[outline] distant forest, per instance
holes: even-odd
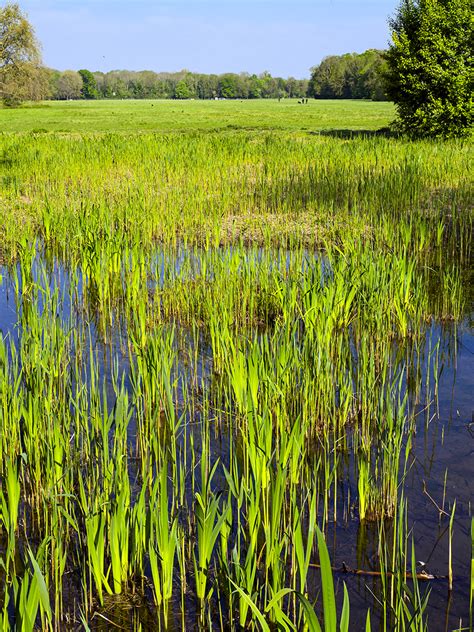
[[[195,73],[185,70],[172,73],[162,72],[117,70],[104,73],[82,69],[78,71],[68,70],[62,72],[44,68],[43,85],[47,84],[48,98],[65,100],[76,99],[215,99],[302,98],[332,99],[336,98],[386,100],[383,82],[383,51],[371,49],[361,54],[351,53],[339,56],[329,56],[311,70],[311,79],[304,79],[273,77],[268,71],[258,75],[245,73],[205,74]]]

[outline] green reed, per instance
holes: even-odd
[[[372,521],[380,533],[380,589],[387,605],[377,613],[386,629],[425,629],[428,596],[406,574],[414,561],[403,491],[417,425],[416,410],[420,403],[436,403],[440,348],[424,347],[431,325],[459,321],[470,312],[469,264],[472,253],[469,171],[471,146],[453,142],[438,146],[378,138],[346,142],[323,136],[239,132],[230,134],[117,136],[19,135],[0,138],[7,159],[0,194],[5,207],[2,235],[2,284],[9,284],[18,328],[0,340],[0,552],[5,580],[5,596],[15,608],[3,607],[3,627],[65,627],[74,616],[90,626],[95,616],[146,602],[155,625],[190,627],[193,610],[200,629],[320,629],[321,611],[325,630],[350,630],[350,590],[338,591],[323,531],[348,519],[348,506],[364,528]],[[320,565],[321,597],[310,580],[314,563]],[[350,477],[357,497],[348,498],[340,483]]]

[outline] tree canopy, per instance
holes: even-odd
[[[17,3],[9,3],[0,9],[0,96],[4,103],[11,105],[15,105],[26,99],[34,99],[43,98],[48,84],[47,78],[41,65],[40,47],[31,24]]]
[[[473,119],[473,77],[474,47],[472,1],[468,0],[402,0],[397,12],[390,22],[393,41],[386,55],[387,65],[386,78],[388,95],[397,105],[399,127],[411,137],[455,137],[467,134]]]
[[[95,99],[99,96],[97,88],[96,80],[93,74],[90,70],[82,69],[78,71],[82,81],[81,92],[81,96],[85,99]]]
[[[81,98],[83,87],[83,79],[80,73],[72,70],[66,70],[58,77],[56,85],[56,94],[57,98],[67,100]]]
[[[375,49],[370,49],[361,54],[349,53],[337,56],[329,56],[323,59],[319,65],[312,68],[308,91],[308,95],[317,98],[346,98],[356,99],[361,98],[377,100],[386,100],[382,72],[384,63],[383,52]]]

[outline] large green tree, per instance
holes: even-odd
[[[92,72],[86,69],[82,69],[78,71],[78,72],[82,79],[82,83],[81,94],[84,99],[97,99],[99,95],[98,93],[96,80]]]
[[[399,127],[413,138],[424,137],[455,137],[467,134],[473,119],[473,7],[472,0],[402,0],[397,12],[390,22],[392,33],[392,43],[386,55],[387,64],[386,79],[388,95],[397,105]]]
[[[40,47],[31,24],[17,3],[7,3],[0,11],[0,97],[6,105],[16,105],[26,99],[39,99],[45,96],[47,82],[43,81],[44,73],[41,63]]]
[[[189,99],[193,97],[193,92],[188,84],[185,79],[181,79],[177,84],[175,90],[175,99]]]

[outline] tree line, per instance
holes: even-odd
[[[386,99],[382,73],[383,63],[383,51],[369,50],[361,54],[354,53],[327,57],[317,66],[313,67],[310,80],[304,79],[273,77],[268,71],[260,74],[239,73],[209,74],[194,73],[187,70],[171,73],[164,72],[115,70],[105,73],[82,69],[78,71],[67,70],[63,72],[48,70],[49,75],[46,98],[59,99],[129,99],[213,99],[217,98],[234,99],[283,98],[341,98],[382,100]]]
[[[44,98],[61,99],[154,99],[213,99],[217,98],[236,99],[277,98],[291,97],[301,98],[307,95],[309,81],[304,79],[273,77],[268,71],[258,75],[246,73],[205,74],[195,73],[185,70],[171,73],[165,72],[116,70],[105,73],[82,69],[78,71],[67,70],[63,72],[48,69],[48,93]]]

